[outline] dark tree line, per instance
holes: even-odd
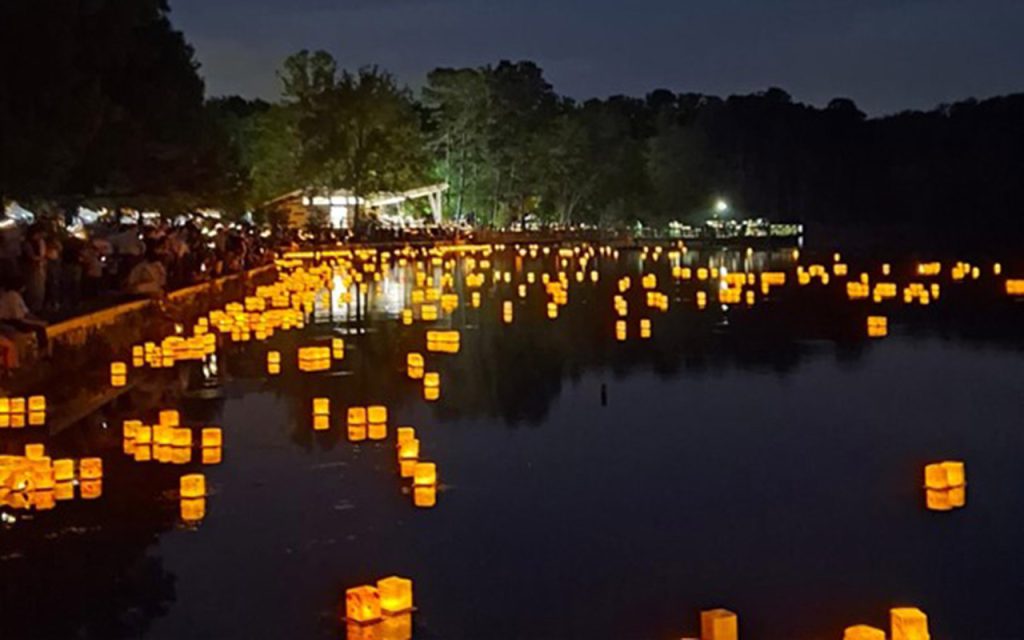
[[[170,22],[166,0],[37,0],[0,3],[0,199],[104,202],[177,210],[206,205],[237,212],[256,209],[278,195],[297,189],[347,189],[357,194],[401,189],[443,179],[450,183],[446,214],[481,224],[504,224],[531,216],[549,222],[618,225],[703,220],[716,198],[725,197],[739,213],[839,228],[911,227],[945,233],[983,228],[1003,234],[1022,230],[1018,213],[1024,206],[1024,93],[940,106],[932,110],[867,119],[851,100],[838,98],[822,108],[796,103],[780,88],[728,98],[657,90],[641,98],[621,96],[579,102],[558,94],[533,62],[503,62],[483,67],[433,70],[418,97],[381,69],[339,70],[330,54],[299,52],[281,67],[282,99],[273,103],[230,97],[208,100],[191,47]]]

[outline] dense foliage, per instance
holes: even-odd
[[[480,68],[434,69],[417,98],[381,69],[339,70],[330,54],[304,51],[287,58],[280,71],[283,98],[274,104],[231,97],[204,101],[203,83],[190,46],[171,25],[165,0],[39,0],[0,3],[0,198],[71,203],[87,200],[174,210],[207,205],[241,213],[289,191],[346,189],[358,195],[407,188],[438,180],[449,181],[446,216],[482,224],[503,224],[533,216],[549,222],[619,225],[702,219],[717,198],[726,198],[738,213],[852,228],[885,225],[951,230],[980,221],[998,231],[1019,230],[1024,186],[1024,94],[938,106],[935,110],[867,119],[850,99],[836,99],[821,109],[795,102],[781,89],[725,98],[657,90],[642,98],[619,96],[580,102],[558,95],[536,63],[506,61]]]

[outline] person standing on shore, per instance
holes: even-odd
[[[46,287],[46,269],[47,265],[46,250],[46,244],[42,228],[37,224],[30,227],[22,246],[22,270],[25,281],[25,298],[29,309],[34,313],[39,313],[42,309],[45,301]]]

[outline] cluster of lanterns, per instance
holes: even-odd
[[[47,416],[47,404],[46,397],[42,395],[35,395],[27,397],[0,397],[0,429],[12,428],[19,429],[28,426],[41,426],[45,424]]]
[[[383,440],[387,437],[388,412],[386,407],[381,405],[375,405],[367,407],[349,407],[347,413],[347,434],[350,442],[360,442],[368,439],[376,441]]]
[[[0,455],[0,505],[15,509],[44,511],[53,509],[58,501],[74,500],[76,485],[79,490],[79,497],[84,500],[96,499],[102,495],[103,464],[100,457],[88,457],[77,460],[70,458],[53,459],[47,455],[43,443],[25,444],[24,455]]]
[[[420,460],[420,441],[416,436],[415,428],[410,427],[398,427],[397,432],[397,438],[396,449],[400,476],[404,479],[413,478],[413,492],[414,506],[426,508],[433,507],[436,503],[437,481],[437,470],[436,463]]]
[[[220,427],[204,427],[200,429],[199,442],[195,442],[192,429],[180,426],[180,414],[175,410],[162,410],[159,415],[158,422],[152,426],[143,424],[141,420],[128,419],[124,421],[122,426],[123,440],[123,452],[132,457],[137,462],[155,461],[160,463],[187,464],[192,461],[193,448],[197,445],[201,452],[201,460],[203,464],[211,465],[220,463],[222,459],[223,436]]]
[[[460,347],[460,332],[456,330],[441,331],[437,330],[427,330],[426,337],[427,351],[431,352],[453,354],[458,354]]]
[[[890,609],[890,640],[929,640],[928,620],[926,614],[918,608],[908,607]],[[847,627],[844,632],[843,640],[886,640],[886,634],[884,630],[863,624]]]
[[[966,500],[966,479],[965,466],[962,461],[944,461],[925,465],[925,483],[926,505],[929,510],[938,511],[948,511],[965,506]]]
[[[346,624],[346,636],[348,640],[410,640],[412,636],[413,590],[413,580],[397,576],[390,576],[377,581],[375,585],[362,585],[346,589],[344,604],[344,617]]]

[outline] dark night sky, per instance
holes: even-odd
[[[969,96],[982,97],[1024,90],[1024,0],[519,0],[504,2],[471,0],[171,0],[174,21],[196,48],[211,95],[235,93],[272,98],[279,92],[275,72],[284,56],[302,48],[330,50],[344,67],[376,63],[418,88],[426,72],[437,66],[475,66],[506,59],[532,59],[540,64],[558,92],[581,99],[621,93],[641,96],[653,88],[727,95],[780,86],[801,101],[822,105],[835,96],[851,97],[872,116],[908,108],[926,108]]]

